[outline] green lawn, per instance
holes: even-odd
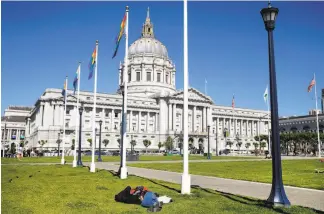
[[[300,213],[320,213],[311,209],[294,206],[290,208],[277,208],[273,209],[265,206],[263,201],[214,191],[205,189],[193,189],[191,196],[183,196],[178,193],[180,185],[159,181],[146,179],[134,176],[130,176],[125,180],[121,180],[117,177],[113,176],[109,171],[101,170],[96,173],[90,173],[86,167],[80,168],[72,168],[68,166],[57,165],[45,166],[23,166],[2,166],[2,175],[1,179],[2,191],[1,203],[2,213],[14,214],[25,213],[54,213],[114,213],[147,213],[146,209],[138,205],[132,205],[114,202],[114,195],[122,190],[128,185],[135,187],[139,185],[147,186],[151,190],[163,195],[168,195],[174,199],[173,203],[164,205],[161,213],[200,213],[204,214],[209,213]]]
[[[36,157],[28,158],[30,157],[25,157],[20,161],[15,158],[1,158],[1,162],[4,164],[11,163],[60,163],[61,159],[61,157]],[[141,155],[140,157],[140,161],[169,161],[180,160],[184,159],[179,155],[167,156],[157,156]],[[212,157],[212,159],[243,159],[250,158],[248,159],[259,158],[257,157],[249,157],[229,156],[220,156],[216,157]],[[116,162],[120,161],[120,156],[102,156],[102,160],[105,162]],[[188,157],[191,160],[206,160],[206,157],[196,155],[192,155]],[[91,156],[83,156],[82,158],[82,162],[91,162]],[[68,163],[72,163],[73,159],[73,156],[66,156],[65,159]],[[95,160],[96,161],[97,160],[97,156],[96,155]]]
[[[193,174],[211,176],[234,179],[268,183],[272,183],[272,168],[271,161],[241,161],[237,162],[231,162],[189,163],[189,172]],[[314,173],[314,169],[324,168],[324,163],[320,163],[316,158],[315,160],[283,160],[282,163],[284,185],[286,185],[324,190],[324,174]],[[131,164],[131,166],[138,167],[162,170],[168,171],[183,172],[182,163],[162,163],[164,164],[156,163],[154,164],[144,163],[138,164]]]

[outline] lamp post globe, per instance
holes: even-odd
[[[260,12],[265,25],[268,35],[268,42],[269,64],[270,90],[271,116],[271,129],[272,143],[271,148],[272,164],[272,185],[271,192],[267,200],[271,204],[275,206],[284,206],[289,207],[290,203],[286,195],[283,184],[282,178],[281,157],[280,146],[279,123],[278,109],[277,92],[276,76],[275,67],[274,46],[273,37],[273,31],[275,28],[275,23],[277,15],[278,15],[279,9],[271,6],[270,1],[267,8],[263,8]]]
[[[98,162],[102,162],[101,155],[101,132],[102,128],[101,130],[102,126],[102,120],[99,121],[99,127],[100,125],[99,130],[99,149]]]
[[[82,117],[83,109],[83,105],[82,103],[79,109],[79,113],[80,117],[79,122],[80,120],[79,125],[79,140],[78,144],[79,142],[78,151],[78,157],[77,166],[80,167],[80,166],[82,167],[83,165],[81,159],[81,146],[82,138],[81,140],[82,134]]]

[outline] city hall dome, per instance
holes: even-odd
[[[155,38],[153,24],[151,21],[148,8],[145,22],[142,27],[141,37],[131,44],[128,49],[128,66],[127,70],[128,88],[128,94],[136,96],[149,97],[158,94],[170,94],[176,91],[175,82],[175,73],[176,71],[175,66],[169,57],[167,49],[165,45]],[[119,73],[119,85],[123,86],[124,76],[125,62],[120,64]]]
[[[129,48],[129,53],[130,55],[145,54],[152,54],[167,57],[168,55],[166,47],[159,41],[156,39],[152,37],[141,37],[141,38],[137,40],[133,43],[131,45]]]

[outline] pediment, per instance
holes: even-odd
[[[196,89],[192,88],[189,88],[188,93],[188,99],[194,101],[204,102],[213,103],[212,99],[208,96],[202,93]],[[177,92],[171,96],[171,98],[182,99],[183,99],[183,91],[179,91]]]

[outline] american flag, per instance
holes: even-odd
[[[233,93],[232,104],[232,108],[235,108],[235,102],[234,95]]]
[[[312,81],[311,81],[309,86],[308,87],[308,91],[309,93],[312,89],[312,88],[316,83],[315,84],[315,80],[313,77]]]

